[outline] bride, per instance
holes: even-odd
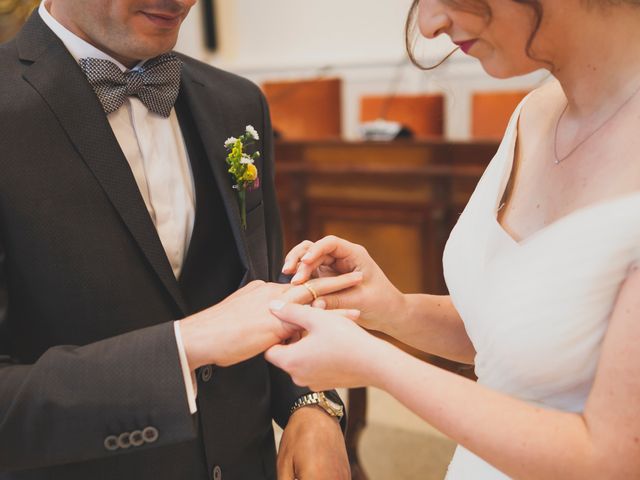
[[[275,315],[308,331],[299,342],[271,347],[266,359],[290,372],[296,382],[317,389],[372,385],[386,390],[425,420],[459,443],[447,479],[640,479],[640,147],[640,0],[414,0],[409,22],[427,39],[445,34],[467,54],[478,59],[490,75],[501,78],[524,74],[546,67],[557,80],[531,93],[514,113],[497,154],[488,167],[449,238],[442,261],[450,296],[399,293],[363,248],[333,236],[299,245],[290,252],[283,271],[295,275],[293,283],[304,284],[311,276],[334,275],[356,270],[364,274],[360,285],[316,300],[312,307],[276,301],[270,306]],[[432,354],[475,365],[477,383],[425,364],[369,334],[361,327],[381,331]],[[357,323],[331,309],[361,311]]]

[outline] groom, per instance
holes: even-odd
[[[337,418],[314,406],[314,395],[293,385],[289,377],[265,362],[260,352],[283,335],[265,307],[270,297],[280,294],[276,286],[254,283],[233,293],[253,279],[274,280],[280,270],[281,240],[274,187],[269,114],[259,90],[247,81],[182,56],[163,55],[174,47],[180,26],[195,0],[46,0],[13,41],[0,47],[0,479],[114,479],[247,480],[276,479],[276,461],[271,418],[286,426],[277,463],[280,479],[348,478],[348,464]],[[242,134],[248,124],[256,128],[262,157],[255,162],[262,185],[246,197],[246,229],[240,226],[241,211],[225,163],[225,139]],[[293,405],[311,405],[291,412]]]

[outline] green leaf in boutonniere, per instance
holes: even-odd
[[[259,173],[254,161],[260,157],[260,152],[256,151],[250,155],[248,152],[248,147],[255,143],[259,138],[258,132],[249,124],[242,135],[237,138],[231,137],[225,141],[225,147],[228,152],[226,161],[229,166],[228,172],[230,173],[235,183],[232,187],[238,192],[241,217],[241,224],[243,229],[247,228],[246,215],[246,192],[258,188],[260,184]]]

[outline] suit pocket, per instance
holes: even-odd
[[[246,239],[254,275],[256,279],[268,280],[268,259],[264,211],[264,206],[261,201],[257,206],[247,212],[247,220]]]

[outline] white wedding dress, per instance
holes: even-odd
[[[460,314],[476,351],[475,370],[479,383],[535,405],[572,412],[582,411],[594,379],[602,342],[619,289],[632,265],[640,260],[640,192],[582,208],[554,222],[520,242],[515,241],[497,221],[497,210],[511,173],[520,106],[513,115],[500,148],[485,172],[451,234],[446,246],[443,259],[446,282],[453,302]],[[495,480],[509,478],[463,447],[458,446],[449,468],[446,480]]]

